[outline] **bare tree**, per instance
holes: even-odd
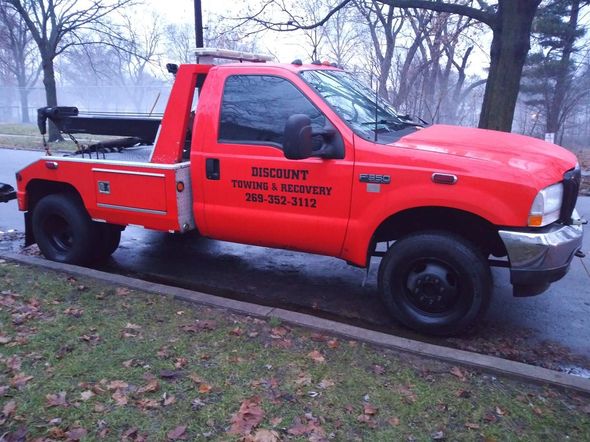
[[[350,16],[356,12],[353,8],[339,10],[333,17],[333,19],[326,23],[324,27],[325,31],[325,38],[327,49],[327,53],[332,60],[340,66],[346,66],[350,61],[354,55],[355,46],[359,43],[359,27]]]
[[[19,15],[7,8],[2,8],[0,11],[0,39],[5,43],[0,49],[0,64],[3,70],[13,76],[16,81],[20,100],[21,114],[21,121],[24,123],[30,123],[28,104],[29,94],[32,87],[36,84],[40,74],[40,65],[34,51],[34,45],[31,34],[26,25]]]
[[[38,48],[41,61],[47,106],[58,106],[54,63],[56,58],[70,47],[79,45],[95,43],[87,34],[112,34],[111,29],[101,25],[108,15],[124,6],[131,4],[132,0],[94,0],[87,3],[74,0],[0,0],[0,8],[4,9],[9,6],[15,10],[26,24]],[[49,124],[49,141],[62,139],[55,125]]]
[[[510,131],[518,95],[523,67],[530,47],[530,37],[533,20],[541,0],[498,0],[493,5],[484,0],[470,0],[466,1],[454,0],[377,0],[392,7],[405,8],[417,8],[440,12],[462,15],[487,25],[494,33],[490,50],[490,68],[480,116],[479,126],[483,128]],[[311,23],[302,21],[300,17],[287,7],[282,0],[265,0],[259,10],[242,19],[251,21],[266,29],[285,31],[308,29],[323,25],[336,13],[348,5],[352,0],[342,0],[334,5],[321,20]],[[276,14],[282,14],[285,20],[275,20]]]

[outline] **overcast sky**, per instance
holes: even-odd
[[[266,35],[260,35],[257,44],[261,50],[260,52],[269,53],[277,56],[280,62],[290,62],[296,58],[300,58],[304,60],[307,58],[306,52],[302,47],[302,40],[293,33],[266,33]],[[152,8],[168,22],[183,23],[187,23],[194,27],[194,0],[145,0],[146,5]],[[239,17],[243,11],[244,5],[248,2],[237,0],[202,0],[203,21],[205,26],[212,17],[222,16],[233,17]]]

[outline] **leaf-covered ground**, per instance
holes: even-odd
[[[589,397],[517,382],[401,354],[281,324],[278,320],[265,321],[183,303],[163,297],[0,261],[0,440],[118,440],[134,441],[197,440],[250,441],[307,440],[366,441],[423,440],[590,440],[590,406]]]

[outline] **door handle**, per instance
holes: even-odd
[[[212,180],[219,180],[220,178],[220,164],[219,159],[210,158],[206,158],[206,175],[207,179]]]

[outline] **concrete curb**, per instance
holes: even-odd
[[[357,327],[296,312],[228,299],[208,294],[141,280],[82,267],[49,261],[41,258],[10,253],[0,253],[0,258],[21,263],[90,278],[143,291],[155,293],[190,302],[257,317],[268,318],[272,317],[279,318],[287,323],[313,329],[327,334],[340,336],[399,351],[436,359],[453,364],[457,364],[529,382],[551,385],[590,394],[590,380],[560,372],[500,358],[426,343]]]

